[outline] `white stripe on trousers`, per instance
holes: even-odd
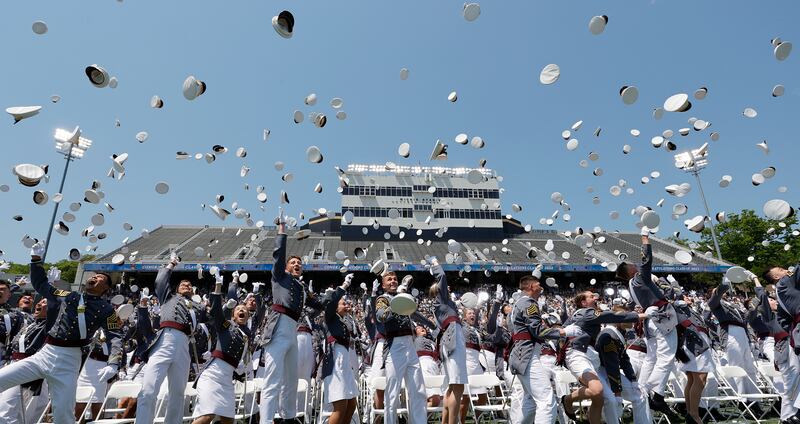
[[[413,340],[411,336],[403,336],[393,338],[389,354],[385,363],[386,376],[385,407],[384,424],[398,424],[397,410],[399,406],[401,384],[404,379],[408,397],[409,424],[425,424],[427,420],[426,403],[423,375]]]
[[[259,407],[261,424],[269,424],[273,422],[276,412],[285,419],[295,418],[297,414],[298,357],[297,336],[297,322],[287,315],[280,314],[270,341],[263,349],[264,361],[264,386]]]
[[[167,377],[168,391],[169,395],[167,399],[166,414],[164,424],[181,424],[184,412],[184,394],[190,370],[189,340],[187,335],[181,331],[173,328],[164,328],[157,343],[152,348],[147,362],[142,371],[142,388],[137,401],[136,424],[150,424],[154,422],[156,401],[161,385]]]

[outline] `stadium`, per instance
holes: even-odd
[[[379,259],[388,270],[415,273],[426,271],[426,260],[433,256],[446,260],[445,270],[458,273],[472,284],[510,283],[541,265],[543,273],[554,278],[559,286],[611,282],[616,262],[640,256],[640,236],[636,233],[608,232],[583,233],[531,228],[501,212],[499,181],[493,171],[485,168],[403,167],[387,165],[350,165],[339,173],[342,208],[339,212],[324,211],[290,233],[289,254],[302,257],[307,278],[325,280],[326,274],[333,280],[337,272],[368,272]],[[272,252],[276,231],[275,227],[163,225],[124,245],[83,264],[75,281],[83,281],[82,272],[105,272],[129,282],[139,279],[146,281],[168,260],[171,252],[178,252],[182,260],[179,271],[195,274],[200,266],[205,272],[213,265],[224,271],[247,271],[252,281],[267,281],[272,267]],[[709,256],[695,255],[689,264],[680,263],[674,255],[682,246],[652,236],[655,272],[674,274],[683,281],[690,281],[692,273],[722,273],[732,265]]]

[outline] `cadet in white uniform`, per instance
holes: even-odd
[[[325,326],[327,330],[326,350],[322,365],[323,393],[324,403],[332,405],[332,413],[329,419],[329,424],[343,424],[350,423],[357,406],[356,399],[359,393],[357,380],[351,362],[350,344],[353,336],[344,320],[346,315],[350,314],[350,305],[344,297],[354,275],[349,273],[341,286],[329,293],[324,302],[325,306],[324,312]]]

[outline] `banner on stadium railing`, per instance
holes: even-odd
[[[273,263],[260,264],[256,263],[182,263],[177,266],[174,271],[196,272],[198,265],[202,266],[204,271],[208,271],[212,266],[216,266],[223,271],[252,271],[272,272]],[[482,272],[488,269],[494,272],[532,272],[538,264],[474,264],[443,264],[444,271],[463,271],[467,266],[470,272]],[[97,272],[156,272],[162,267],[164,263],[134,263],[119,265],[107,263],[87,263],[83,265],[84,271]],[[715,265],[711,266],[689,265],[653,265],[653,272],[686,273],[724,273],[730,266]],[[599,264],[576,265],[572,264],[542,264],[542,272],[588,272],[596,273],[611,272]],[[325,271],[340,271],[343,265],[332,263],[307,263],[303,265],[304,272]],[[418,264],[399,264],[389,264],[389,269],[393,271],[418,272],[428,270],[425,266]],[[347,267],[347,272],[363,271],[368,272],[372,264],[352,264]]]

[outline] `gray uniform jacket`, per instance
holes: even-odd
[[[447,282],[446,275],[443,273],[435,275],[437,286],[437,295],[433,300],[434,312],[437,323],[440,329],[438,340],[440,348],[450,356],[456,349],[456,341],[455,332],[458,327],[457,325],[450,325],[458,322],[459,313],[455,302],[451,299]]]
[[[327,331],[327,347],[322,362],[322,373],[321,378],[325,378],[333,373],[335,365],[335,359],[333,353],[334,347],[333,345],[338,343],[348,349],[350,348],[351,340],[352,335],[348,326],[341,316],[338,315],[337,310],[340,299],[346,294],[346,291],[338,286],[330,295],[326,295],[323,301],[324,311],[325,327]],[[350,366],[349,361],[342,364],[345,366]]]
[[[201,304],[197,303],[186,297],[177,294],[170,284],[172,269],[165,267],[158,271],[155,281],[155,294],[159,302],[160,307],[159,314],[159,330],[143,354],[143,357],[145,361],[163,333],[162,329],[167,328],[174,328],[183,332],[193,341],[193,335],[198,323],[207,321],[207,317],[205,311],[205,307]]]
[[[650,244],[644,244],[642,247],[642,263],[640,264],[639,271],[629,282],[630,292],[636,303],[644,309],[659,303],[666,303],[666,298],[662,289],[652,281],[652,260],[653,262],[652,248]]]
[[[273,257],[274,261],[271,280],[271,287],[272,307],[266,319],[265,327],[262,331],[260,345],[268,344],[271,340],[278,321],[283,314],[294,320],[296,325],[306,307],[310,307],[317,310],[322,309],[322,305],[311,296],[306,285],[286,271],[287,247],[287,234],[278,234],[275,240],[275,247],[273,251]]]
[[[121,322],[112,305],[103,298],[86,294],[57,289],[49,283],[41,261],[31,262],[30,269],[31,282],[37,292],[48,300],[47,326],[49,330],[46,338],[46,342],[56,345],[72,347],[82,347],[89,344],[91,336],[100,328],[104,329],[110,348],[108,365],[117,365],[122,357],[122,345]],[[81,338],[79,305],[83,298],[84,308],[83,314],[86,328],[86,337]]]
[[[245,326],[240,326],[233,322],[229,316],[231,311],[223,311],[221,294],[213,293],[209,295],[211,302],[211,311],[208,325],[216,335],[216,343],[214,351],[212,351],[212,357],[223,360],[229,364],[235,369],[239,367],[240,362],[245,353],[245,349],[252,353],[251,339],[252,341],[252,335],[249,329]]]
[[[727,345],[728,327],[732,325],[741,327],[747,329],[743,314],[731,303],[722,299],[723,295],[731,288],[729,284],[723,283],[715,290],[708,302],[708,305],[712,313],[719,322],[719,335],[720,345],[724,350]]]
[[[509,366],[513,375],[524,375],[533,355],[536,343],[541,343],[547,339],[556,339],[560,338],[558,330],[552,330],[544,327],[536,300],[523,295],[515,302],[511,317],[512,347],[509,356]]]
[[[400,315],[392,312],[390,305],[393,295],[387,293],[377,297],[375,305],[375,315],[378,322],[383,324],[385,341],[383,351],[383,358],[385,363],[391,348],[392,342],[394,337],[409,335],[413,335],[415,328],[415,322],[431,329],[436,329],[435,325],[418,312],[408,316]]]
[[[0,360],[6,359],[10,354],[13,348],[11,342],[25,326],[30,319],[28,314],[17,309],[7,303],[0,305]]]
[[[692,308],[684,302],[680,301],[674,304],[679,324],[678,336],[683,345],[687,349],[695,356],[700,355],[711,347],[700,335],[701,332],[708,334],[708,330],[706,326],[701,313]],[[679,349],[681,347],[679,341]]]
[[[774,365],[778,370],[782,370],[789,366],[791,351],[789,336],[789,330],[783,327],[779,321],[776,313],[770,307],[768,294],[763,287],[755,287],[755,291],[758,302],[757,312],[768,328],[771,336],[774,338]],[[781,312],[779,307],[777,312]]]
[[[794,273],[790,273],[782,278],[776,285],[777,300],[780,306],[778,315],[778,319],[782,327],[791,334],[791,343],[795,350],[795,354],[800,354],[800,325],[796,325],[800,322],[800,274],[797,273],[800,271],[800,264],[796,265]]]
[[[575,349],[585,353],[589,346],[594,346],[598,335],[602,329],[601,324],[622,323],[634,323],[638,321],[638,314],[633,312],[621,313],[617,313],[610,311],[603,311],[598,314],[596,310],[592,308],[581,308],[576,311],[567,323],[577,325],[583,330],[581,334],[575,337],[570,340],[569,348]]]

